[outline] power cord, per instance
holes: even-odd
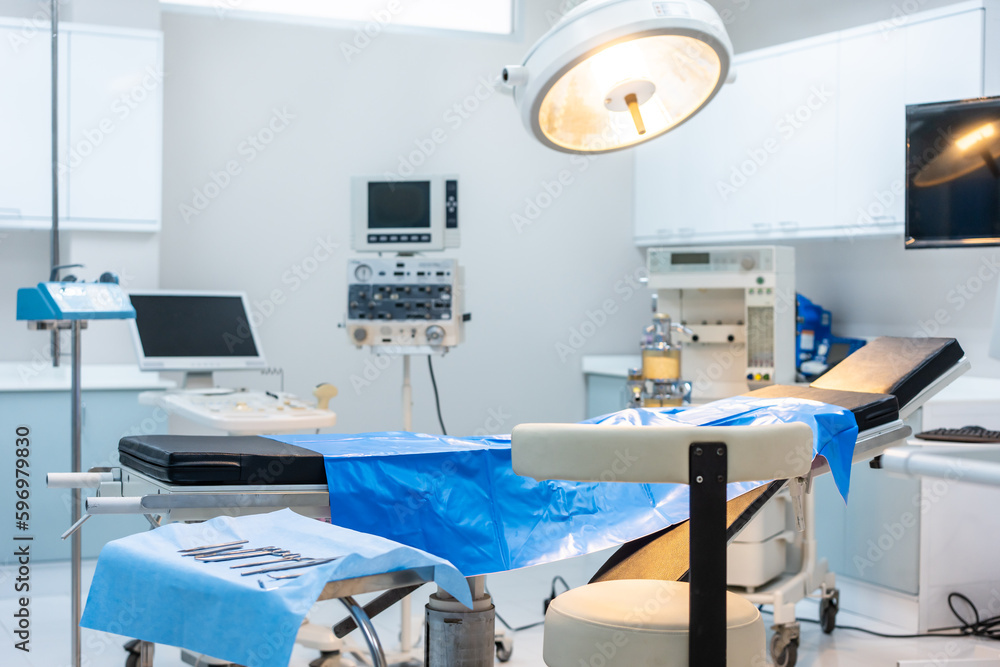
[[[549,597],[543,601],[543,613],[547,613],[548,608],[553,599],[557,596],[556,587],[557,582],[561,582],[568,592],[571,588],[562,576],[557,576],[553,578]]]
[[[548,607],[551,602],[556,596],[556,586],[557,582],[561,582],[567,591],[570,590],[570,587],[563,577],[557,575],[552,581],[550,593],[550,597],[545,599],[543,602],[544,611],[547,612]],[[519,632],[543,625],[544,620],[518,627],[512,627],[501,615],[498,611],[495,613],[496,619],[500,621],[506,628],[512,632]],[[489,594],[489,588],[485,587],[487,594]]]
[[[836,629],[855,631],[882,638],[898,639],[955,637],[972,636],[996,640],[1000,640],[1000,616],[996,616],[985,619],[981,619],[978,611],[970,599],[961,593],[953,592],[947,598],[950,610],[959,621],[959,625],[928,630],[928,633],[912,634],[892,634],[882,633],[860,627],[835,624]],[[955,606],[955,600],[962,600],[972,613],[972,620],[968,620],[959,613]],[[819,624],[819,620],[796,617],[796,622]],[[757,608],[763,613],[773,614],[773,611],[765,610],[762,605]]]
[[[441,409],[440,399],[432,362],[432,355],[428,355],[428,365],[435,401],[438,420],[441,428],[442,434],[443,435],[447,436],[447,431],[444,424]]]

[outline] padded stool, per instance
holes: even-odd
[[[514,472],[540,480],[561,479],[590,482],[669,483],[690,485],[689,583],[654,580],[616,580],[594,583],[569,591],[552,601],[546,614],[543,658],[548,667],[753,667],[766,665],[764,624],[755,606],[726,590],[726,559],[727,541],[726,504],[728,482],[794,478],[796,488],[801,494],[813,457],[813,432],[805,423],[789,423],[752,426],[656,427],[633,428],[602,425],[520,424],[512,431],[512,459]],[[622,451],[629,453],[636,465],[619,466]]]
[[[689,584],[680,582],[649,580],[619,580],[593,584],[570,590],[553,599],[546,614],[543,658],[548,667],[600,667],[614,664],[635,667],[688,666],[689,626]],[[766,665],[765,627],[760,613],[754,605],[738,595],[727,593],[726,604],[727,667],[758,667]]]

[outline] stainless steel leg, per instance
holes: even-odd
[[[362,607],[350,596],[339,599],[347,608],[363,635],[373,660],[373,667],[387,667],[386,659],[377,634],[371,623],[370,619]]]
[[[155,644],[151,642],[140,642],[140,654],[139,667],[153,667]]]
[[[72,434],[71,448],[72,472],[77,473],[82,472],[81,438],[82,429],[81,372],[81,338],[82,322],[76,319],[72,326],[72,369],[71,374],[72,394],[71,398],[72,408],[71,428]],[[71,637],[72,665],[80,667],[82,658],[80,621],[81,615],[81,575],[82,541],[81,531],[77,530],[71,537]],[[72,491],[71,520],[74,524],[81,519],[81,490],[75,487]]]

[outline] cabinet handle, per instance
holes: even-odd
[[[9,219],[16,219],[20,220],[22,217],[21,209],[13,207],[0,207],[0,218]]]
[[[695,233],[695,229],[691,227],[683,227],[678,229],[678,234],[682,236],[693,236]]]
[[[755,232],[759,234],[765,234],[770,233],[771,229],[771,223],[759,223],[752,223],[752,226]]]
[[[662,228],[657,230],[657,236],[669,236],[673,235],[673,229],[668,229]]]

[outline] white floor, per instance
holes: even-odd
[[[943,658],[992,656],[1000,658],[1000,647],[996,642],[974,639],[883,639],[843,629],[827,636],[814,624],[803,624],[798,665],[821,667],[895,667],[898,660],[925,660],[927,667],[948,667]],[[15,596],[12,583],[12,567],[0,567],[0,625],[3,629],[0,650],[0,667],[69,667],[69,571],[65,563],[35,565],[32,574],[34,585],[31,601],[33,620],[32,650],[28,655],[13,648],[12,617]],[[595,554],[586,558],[491,576],[488,583],[499,613],[516,627],[542,620],[542,600],[548,596],[553,575],[561,574],[574,586],[583,584],[604,558],[604,554]],[[121,646],[126,638],[83,630],[84,663],[86,667],[122,667],[126,658]],[[511,667],[541,667],[542,627],[516,633]],[[391,610],[376,619],[375,623],[386,649],[397,646],[400,626],[398,612]],[[331,625],[345,616],[339,602],[331,601],[318,606],[310,616],[313,621]],[[177,648],[157,646],[156,667],[182,667]],[[420,639],[419,625],[430,586],[425,586],[414,598],[414,639]],[[892,633],[900,630],[885,626],[874,626],[868,621],[841,612],[837,622]],[[290,667],[305,667],[318,654],[297,647]],[[816,618],[815,602],[804,602],[800,607],[799,617]],[[84,583],[88,586],[95,562],[85,562]],[[234,622],[238,622],[238,611],[234,609]]]

